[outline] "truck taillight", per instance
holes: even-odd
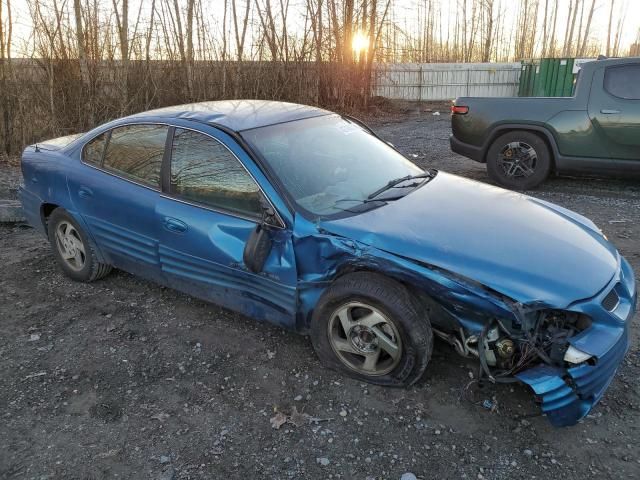
[[[470,109],[466,106],[452,105],[451,108],[451,113],[454,114],[467,114],[469,110]]]

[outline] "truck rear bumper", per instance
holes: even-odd
[[[450,147],[452,151],[459,154],[481,163],[485,163],[483,148],[463,142],[458,139],[452,134],[450,136]]]

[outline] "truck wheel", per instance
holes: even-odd
[[[498,137],[491,145],[487,153],[487,169],[489,177],[498,184],[507,188],[518,190],[525,190],[535,188],[545,181],[551,170],[551,158],[549,150],[544,140],[534,133],[525,131],[512,131]]]
[[[48,236],[57,261],[66,275],[75,281],[90,282],[106,276],[111,270],[111,266],[97,261],[93,244],[86,234],[68,212],[61,208],[56,208],[48,218]]]
[[[314,348],[322,362],[328,367],[345,373],[360,380],[379,385],[400,387],[412,385],[421,377],[430,359],[433,346],[433,336],[429,320],[424,312],[420,311],[406,289],[400,284],[381,275],[369,273],[352,273],[340,278],[325,291],[314,310],[311,328],[311,337]]]

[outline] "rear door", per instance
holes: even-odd
[[[159,281],[161,273],[158,254],[158,227],[155,214],[156,205],[160,197],[161,168],[169,129],[167,125],[145,124],[135,124],[117,127],[100,135],[87,143],[82,150],[82,162],[75,171],[68,175],[68,186],[74,204],[87,224],[92,235],[108,262],[120,268]]]
[[[233,139],[222,132],[212,131],[208,134],[186,128],[174,127],[170,151],[170,167],[164,180],[163,193],[157,207],[158,222],[160,226],[160,259],[163,272],[171,285],[191,294],[227,307],[258,319],[264,319],[287,326],[295,320],[297,279],[291,231],[282,224],[268,230],[274,243],[263,270],[258,273],[250,272],[243,263],[243,254],[247,241],[261,220],[263,210],[262,203],[267,200],[260,186],[241,160],[251,161]]]
[[[625,160],[640,160],[640,63],[606,67],[595,71],[593,79],[589,104],[589,113],[596,133],[606,147],[611,158]]]

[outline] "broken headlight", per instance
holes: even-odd
[[[578,349],[571,345],[570,344],[565,353],[564,357],[564,361],[570,363],[575,364],[579,364],[587,361],[592,358],[592,355],[582,351]]]

